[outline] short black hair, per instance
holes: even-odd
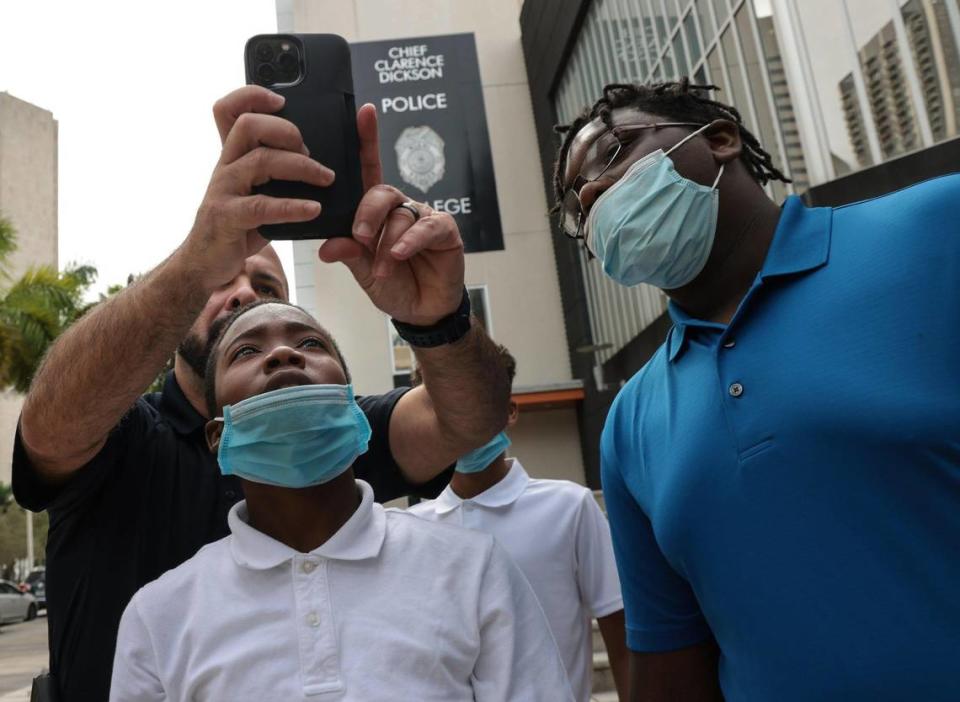
[[[292,303],[278,299],[262,299],[250,303],[238,309],[227,317],[220,320],[212,327],[212,331],[216,331],[209,349],[207,363],[204,375],[205,386],[204,388],[205,400],[210,417],[216,416],[219,408],[216,399],[215,373],[221,340],[236,321],[248,312],[263,305],[276,304],[298,309],[306,315],[316,323],[312,315],[304,309]],[[318,329],[333,348],[349,384],[351,379],[349,370],[334,337],[323,327],[317,323]]]
[[[505,346],[497,344],[496,349],[498,362],[502,364],[507,374],[510,387],[512,388],[516,373],[517,363],[515,358]],[[423,381],[419,366],[415,366],[410,374],[410,381],[412,388],[421,385]]]
[[[708,98],[706,92],[720,90],[717,86],[691,84],[689,78],[683,77],[677,81],[646,84],[615,83],[604,86],[601,97],[590,108],[586,109],[569,125],[557,125],[554,130],[564,135],[554,170],[554,184],[556,203],[550,212],[558,212],[564,196],[563,178],[570,147],[574,138],[581,128],[598,117],[609,127],[613,127],[611,113],[615,108],[634,107],[670,120],[707,124],[718,119],[730,120],[737,126],[743,146],[740,158],[755,181],[762,185],[771,180],[791,182],[773,163],[771,155],[763,149],[758,140],[744,125],[740,112],[732,106]]]

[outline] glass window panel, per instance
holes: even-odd
[[[763,148],[771,155],[774,165],[782,171],[788,170],[779,145],[779,137],[774,121],[775,117],[771,111],[769,95],[764,74],[764,61],[761,57],[759,49],[755,42],[750,12],[747,5],[742,5],[735,16],[735,24],[739,37],[748,79],[749,93],[752,97],[757,121],[754,132]]]
[[[756,28],[760,43],[761,64],[766,70],[777,120],[780,126],[785,154],[780,155],[785,160],[796,192],[804,192],[810,185],[793,100],[786,76],[784,64],[774,26],[774,19],[769,9],[764,13],[760,10],[761,2],[754,0],[756,11]]]
[[[717,47],[708,54],[707,61],[710,76],[710,81],[713,85],[717,86],[717,90],[713,92],[712,99],[726,100],[726,96],[725,83],[721,66],[721,62],[719,48]]]
[[[677,77],[676,66],[674,61],[671,47],[667,45],[667,50],[662,59],[662,73],[667,81],[673,80]]]
[[[709,0],[696,0],[695,5],[698,17],[701,32],[705,43],[709,45],[715,35],[716,31],[708,5]]]
[[[722,54],[730,83],[727,94],[721,100],[736,107],[744,117],[745,122],[749,120],[748,102],[749,98],[748,88],[744,85],[739,58],[736,49],[733,38],[733,27],[731,26],[725,31],[721,37]],[[756,125],[748,125],[752,130]]]
[[[677,76],[688,76],[690,72],[686,59],[681,32],[677,32],[674,36],[673,43],[673,54],[675,59]]]
[[[694,82],[699,85],[705,85],[709,83],[706,73],[704,65],[701,65],[695,73],[694,78]]]
[[[729,10],[727,6],[727,0],[712,0],[714,14],[718,27],[723,25],[724,22],[729,14]]]
[[[690,60],[694,65],[702,58],[702,52],[696,30],[693,13],[688,13],[685,17],[683,21],[684,30],[686,35],[687,47],[689,52]]]

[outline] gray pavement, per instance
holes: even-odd
[[[15,698],[11,693],[28,689],[32,680],[43,669],[48,667],[47,632],[47,621],[45,613],[41,613],[34,621],[3,625],[0,629],[0,702]]]

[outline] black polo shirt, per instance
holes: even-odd
[[[239,479],[221,475],[215,456],[207,449],[203,428],[206,421],[189,403],[171,372],[167,377],[162,392],[142,396],[111,433],[101,452],[62,486],[51,487],[39,480],[24,450],[18,428],[13,457],[13,492],[19,504],[33,511],[49,510],[50,523],[46,556],[48,619],[51,670],[58,681],[64,702],[93,702],[107,699],[118,625],[126,605],[139,588],[193,556],[200,547],[228,535],[227,512],[242,497]],[[435,497],[449,480],[448,472],[426,485],[414,486],[405,481],[389,449],[388,428],[394,406],[407,389],[399,388],[384,395],[357,398],[373,430],[368,450],[354,464],[355,475],[371,484],[378,502],[409,494]]]

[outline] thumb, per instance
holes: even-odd
[[[341,262],[349,269],[358,283],[365,288],[373,282],[373,254],[363,245],[351,238],[339,237],[326,240],[317,252],[321,261],[328,263]]]

